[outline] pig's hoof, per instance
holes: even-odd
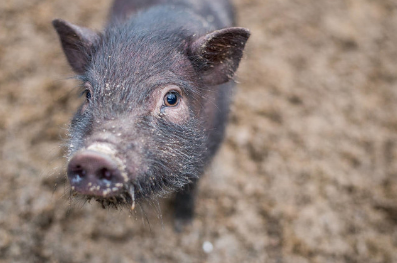
[[[193,221],[193,217],[188,217],[190,218],[184,217],[186,218],[175,218],[174,223],[174,230],[179,233],[183,232],[187,227],[191,225]]]
[[[175,231],[178,232],[182,232],[187,226],[191,225],[192,222],[194,217],[194,202],[193,195],[190,193],[182,198],[177,198],[175,204],[174,225]]]

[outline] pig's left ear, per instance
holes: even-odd
[[[63,20],[59,19],[54,19],[52,23],[58,34],[62,45],[63,50],[66,56],[69,63],[75,72],[79,74],[83,74],[87,68],[94,43],[99,39],[100,35],[97,33],[87,28],[75,25]]]
[[[237,27],[232,27],[214,31],[203,36],[194,41],[190,46],[189,53],[188,53],[195,67],[200,73],[205,84],[210,85],[218,85],[229,81],[233,76],[238,67],[243,54],[244,47],[250,35],[250,33],[248,29]]]

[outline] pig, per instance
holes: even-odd
[[[198,180],[215,155],[223,139],[234,85],[233,77],[243,55],[243,51],[250,34],[248,29],[235,26],[234,12],[231,3],[227,0],[115,0],[111,8],[108,22],[102,33],[58,19],[53,20],[53,25],[58,35],[65,55],[80,82],[85,100],[73,117],[69,128],[67,176],[74,194],[89,199],[93,198],[103,205],[117,207],[126,205],[133,209],[136,203],[146,198],[161,197],[175,191],[175,227],[180,228],[192,221]]]

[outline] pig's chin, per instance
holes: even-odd
[[[122,207],[126,207],[128,209],[134,210],[136,203],[135,195],[134,190],[135,190],[133,185],[125,184],[123,189],[116,193],[111,193],[113,194],[109,196],[97,195],[94,196],[90,195],[83,195],[83,199],[84,198],[89,201],[93,199],[101,204],[104,209],[108,207],[118,208]]]

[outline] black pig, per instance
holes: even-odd
[[[247,29],[234,27],[233,6],[226,0],[116,0],[111,9],[109,22],[102,34],[58,19],[52,22],[58,34],[65,54],[71,66],[81,80],[86,100],[77,112],[71,122],[67,174],[73,191],[89,199],[93,197],[104,206],[130,204],[133,208],[137,199],[153,196],[160,196],[172,191],[177,191],[175,205],[176,221],[181,225],[191,220],[193,215],[195,185],[216,152],[223,138],[233,86],[232,78],[240,62],[246,42],[250,34]]]

